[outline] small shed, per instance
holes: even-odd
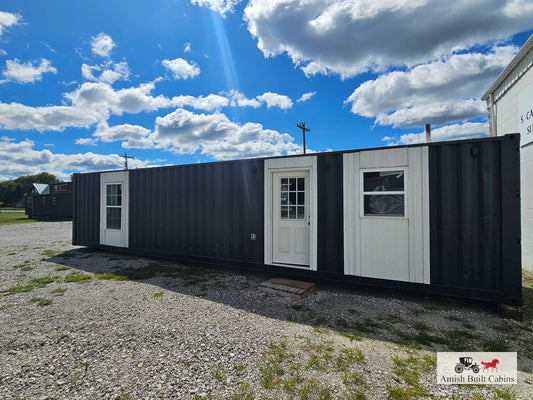
[[[186,261],[233,266],[279,273],[301,278],[320,279],[398,288],[517,305],[521,305],[520,215],[519,134],[502,137],[395,147],[320,153],[310,155],[290,156],[80,174],[74,174],[73,244],[119,250],[136,254],[162,256]]]
[[[34,183],[30,192],[25,195],[25,214],[32,218],[55,219],[68,219],[72,218],[73,201],[72,192],[72,182],[62,182],[60,183],[48,184]]]

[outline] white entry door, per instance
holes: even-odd
[[[279,172],[272,174],[272,253],[272,263],[278,263],[306,267],[310,266],[310,233],[309,170],[301,171]]]
[[[128,171],[120,171],[118,172],[101,173],[101,200],[100,239],[100,243],[105,245],[119,247],[128,247]]]

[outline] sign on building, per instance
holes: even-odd
[[[518,120],[519,128],[519,132],[521,136],[521,147],[533,141],[533,84],[531,84],[519,94],[518,99],[518,104],[519,122]]]

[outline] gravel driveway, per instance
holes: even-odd
[[[500,319],[488,305],[423,298],[366,288],[337,288],[319,283],[316,292],[304,299],[291,299],[257,291],[257,285],[272,276],[225,269],[208,269],[81,248],[70,244],[71,222],[43,222],[32,224],[0,226],[0,399],[284,399],[489,398],[533,398],[533,323]],[[436,351],[518,351],[519,384],[506,386],[436,385]]]

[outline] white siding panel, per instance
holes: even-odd
[[[394,149],[388,149],[369,151],[364,151],[360,153],[360,168],[383,168],[407,166],[408,164],[408,153],[406,148],[398,149]]]

